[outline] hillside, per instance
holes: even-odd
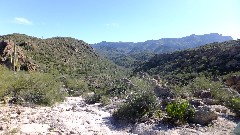
[[[111,60],[115,63],[121,66],[129,67],[132,63],[138,63],[142,60],[144,61],[145,59],[141,59],[142,55],[167,53],[185,49],[199,47],[199,46],[214,42],[221,42],[225,41],[232,40],[232,37],[228,36],[223,36],[220,34],[215,33],[211,33],[211,34],[198,35],[192,34],[192,35],[180,38],[164,38],[157,40],[150,40],[143,42],[136,42],[138,43],[130,42],[107,42],[105,41],[91,45],[99,54]],[[118,62],[122,59],[126,61],[126,65],[122,65],[124,64]],[[135,56],[140,56],[136,58]]]
[[[104,89],[115,87],[115,85],[109,85],[119,79],[126,77],[128,71],[123,69],[106,59],[101,57],[97,54],[95,52],[90,45],[81,40],[67,37],[57,37],[45,39],[41,39],[21,34],[10,34],[8,35],[0,36],[0,61],[2,72],[0,84],[1,87],[0,92],[0,100],[7,96],[17,98],[17,101],[21,99],[27,101],[32,98],[28,97],[30,93],[23,92],[21,96],[17,96],[18,91],[26,91],[26,89],[30,91],[37,89],[36,92],[40,91],[48,95],[52,91],[42,91],[42,89],[46,90],[49,83],[57,82],[57,84],[53,86],[53,90],[58,91],[50,95],[56,95],[56,98],[64,89],[70,96],[78,96],[86,92],[100,92]],[[13,68],[13,61],[15,62],[15,66],[16,73],[10,72]],[[54,102],[44,102],[44,104],[51,104]],[[3,66],[7,66],[10,71],[6,70]],[[36,103],[39,101],[28,101]],[[22,87],[22,83],[27,86]],[[42,101],[37,104],[42,104],[43,100]],[[46,83],[46,87],[42,84]],[[15,55],[16,59],[13,59]],[[39,75],[40,79],[37,79]],[[16,47],[14,48],[14,43]]]
[[[132,54],[128,56],[124,57],[119,56],[116,60],[120,65],[132,67],[136,67],[133,74],[126,69],[121,68],[98,55],[91,46],[83,41],[72,38],[64,37],[57,37],[46,39],[41,39],[21,34],[9,34],[11,35],[0,36],[0,87],[1,115],[4,119],[0,122],[0,134],[10,134],[14,133],[25,134],[35,134],[39,133],[44,134],[48,133],[53,134],[57,133],[66,134],[98,133],[105,134],[171,134],[175,133],[180,134],[212,134],[217,132],[221,134],[226,134],[231,133],[239,121],[238,116],[240,116],[240,76],[231,76],[227,77],[227,81],[223,81],[217,76],[224,76],[230,74],[239,74],[240,66],[239,60],[240,40],[234,41],[227,41],[220,43],[215,42],[198,48],[185,50],[169,53],[154,55],[151,53]],[[123,128],[127,125],[127,129]]]
[[[13,41],[16,45],[26,57],[27,59],[38,66],[38,70],[44,72],[55,72],[62,75],[66,74],[74,77],[88,75],[94,75],[107,74],[111,72],[111,74],[118,73],[116,72],[121,70],[115,65],[105,59],[98,56],[89,44],[85,43],[84,41],[66,37],[57,37],[45,39],[41,39],[21,34],[9,34],[11,35],[0,36],[0,40],[9,40]],[[5,57],[5,59],[10,59],[10,55]],[[22,68],[25,63],[20,63]]]
[[[200,74],[207,76],[221,76],[240,71],[240,54],[239,56],[240,48],[240,40],[233,40],[231,41],[227,41],[220,43],[215,42],[195,49],[191,49],[164,54],[160,54],[156,55],[147,62],[141,65],[141,67],[137,68],[134,72],[139,72],[141,71],[146,72],[152,75],[160,75],[166,79],[170,82],[175,83],[185,83],[189,80],[194,78]]]

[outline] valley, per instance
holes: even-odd
[[[0,83],[1,117],[0,134],[7,134],[114,134],[140,134],[144,135],[151,134],[155,135],[160,134],[230,134],[238,132],[233,130],[240,121],[240,40],[233,40],[232,37],[214,33],[202,35],[192,35],[181,38],[166,38],[137,43],[131,42],[103,42],[91,45],[81,40],[69,37],[56,37],[44,39],[21,34],[0,35]]]

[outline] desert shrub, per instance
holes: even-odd
[[[100,102],[103,106],[107,105],[111,103],[110,97],[106,96],[101,96]]]
[[[87,92],[88,91],[88,87],[86,82],[82,80],[74,79],[66,79],[64,82],[65,86],[68,90],[68,94],[72,96],[78,96],[83,94],[83,92]]]
[[[123,121],[128,122],[134,123],[140,120],[141,120],[142,117],[146,115],[149,117],[153,115],[155,110],[158,108],[158,104],[156,96],[153,93],[149,92],[141,92],[143,93],[136,94],[132,96],[116,111],[113,114],[114,119]]]
[[[193,93],[197,93],[200,90],[204,90],[211,91],[213,92],[218,90],[222,88],[223,87],[221,83],[222,82],[216,82],[212,81],[209,79],[205,77],[197,77],[193,82],[193,83],[189,85],[191,90],[192,90]]]
[[[240,98],[238,97],[234,97],[236,98],[229,99],[228,103],[227,101],[227,106],[234,112],[235,112],[237,116],[240,116]]]
[[[110,104],[111,101],[109,96],[108,95],[96,94],[92,94],[94,95],[89,95],[85,96],[85,101],[88,105],[89,104],[101,103],[103,107],[104,106]]]
[[[132,77],[131,79],[132,83],[133,83],[138,91],[140,90],[143,91],[151,91],[155,88],[154,87],[150,81],[150,80],[142,78],[136,77]]]
[[[181,89],[181,91],[184,91],[189,92],[190,95],[198,96],[201,91],[210,91],[212,95],[213,99],[215,96],[216,98],[220,96],[219,95],[223,94],[221,92],[223,91],[221,91],[223,87],[222,83],[218,81],[211,81],[210,79],[203,76],[199,77],[198,77],[194,79],[192,83],[190,83],[186,86],[183,86]]]
[[[194,108],[192,107],[191,106],[187,101],[176,101],[172,103],[170,103],[166,106],[166,110],[167,114],[170,118],[170,122],[177,124],[181,124],[186,122],[193,116],[194,112]]]
[[[184,97],[185,99],[185,96],[189,97],[193,96],[192,91],[185,86],[186,87],[183,87],[179,85],[171,85],[170,83],[169,88],[171,89],[172,93],[175,97]]]
[[[13,72],[12,72],[5,67],[1,65],[0,66],[0,100],[3,100],[3,98],[5,94],[6,93],[8,88],[12,85],[14,81],[13,76],[14,75]]]
[[[211,92],[213,96],[213,98],[217,100],[219,103],[220,104],[221,104],[225,105],[226,103],[226,102],[235,97],[238,95],[237,91],[225,88],[222,88],[217,90],[211,91]]]
[[[101,96],[100,94],[92,94],[94,95],[89,95],[85,97],[85,102],[88,104],[94,104],[100,102]]]
[[[56,80],[52,75],[43,73],[35,72],[30,73],[24,72],[20,72],[14,73],[10,70],[9,72],[0,82],[1,88],[4,88],[4,90],[1,90],[1,99],[5,96],[11,97],[16,99],[16,103],[20,103],[27,102],[42,105],[51,105],[55,103],[55,102],[62,101],[66,95],[65,91],[61,91],[61,83],[57,81]],[[7,83],[3,86],[3,82]]]

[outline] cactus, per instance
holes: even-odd
[[[14,47],[13,58],[13,69],[15,72],[16,62],[16,45],[14,43]]]
[[[13,58],[11,53],[10,56],[10,63],[13,63]]]
[[[13,44],[14,48],[13,54],[10,55],[10,63],[11,61],[13,71],[16,71],[16,68],[18,64],[18,57],[17,53],[16,46],[17,45]]]

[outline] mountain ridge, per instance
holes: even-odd
[[[143,63],[140,61],[145,61],[149,59],[141,59],[141,57],[148,55],[149,58],[155,54],[169,53],[172,52],[176,51],[181,50],[198,47],[207,44],[215,42],[222,42],[234,39],[230,36],[222,36],[222,34],[214,33],[209,33],[211,34],[198,35],[192,34],[192,35],[180,38],[164,38],[157,40],[148,40],[144,42],[136,42],[138,43],[130,42],[107,42],[105,41],[95,44],[90,45],[95,49],[98,54],[111,60],[116,64],[120,66],[123,66],[128,68],[131,67],[135,67],[136,63]]]
[[[240,68],[240,57],[239,53],[240,49],[240,40],[230,40],[232,41],[227,41],[219,43],[215,42],[196,48],[178,51],[170,53],[161,54],[157,54],[148,61],[144,63],[139,67],[135,69],[134,73],[142,71],[148,73],[151,75],[158,75],[162,76],[168,80],[169,82],[174,83],[183,81],[183,83],[187,82],[192,79],[201,74],[205,76],[222,76],[230,74],[235,72],[239,72]]]

